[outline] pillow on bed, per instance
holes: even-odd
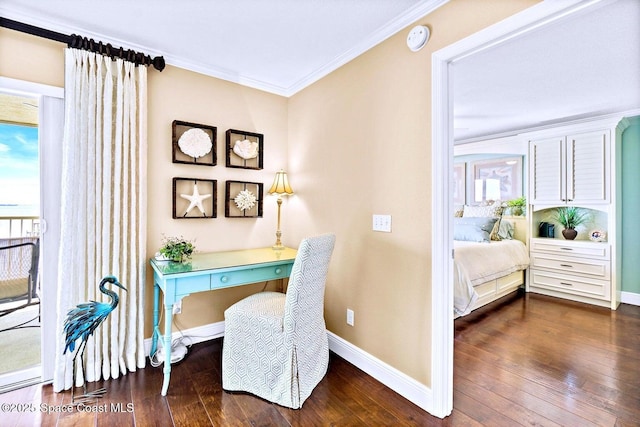
[[[498,218],[474,217],[462,217],[460,218],[454,218],[454,240],[477,242],[490,242],[490,234]]]
[[[498,205],[478,206],[474,206],[466,205],[465,204],[462,217],[498,217],[502,215],[503,206]]]
[[[492,204],[494,205],[480,206],[470,206],[466,205],[464,206],[463,217],[492,217],[497,218],[493,228],[490,232],[490,240],[496,241],[500,241],[501,239],[499,232],[500,221],[503,209],[503,207],[499,204]]]
[[[499,224],[499,228],[497,234],[499,240],[512,240],[514,237],[515,224],[512,220],[501,218]]]

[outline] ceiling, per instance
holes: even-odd
[[[456,141],[477,139],[482,136],[515,133],[513,131],[598,115],[640,109],[640,0],[617,0],[603,2],[569,18],[545,26],[502,44],[465,58],[454,64],[454,133]]]
[[[0,92],[0,123],[33,126],[38,126],[38,99],[36,98]]]
[[[76,34],[157,56],[162,55],[169,64],[289,97],[427,14],[449,0],[222,0],[208,1],[182,0],[109,0],[1,0],[0,16],[69,35]]]
[[[248,0],[185,1],[161,0],[110,0],[107,7],[98,0],[1,0],[0,16],[66,34],[78,34],[108,43],[164,57],[169,64],[284,96],[290,96],[411,24],[443,4],[446,0]],[[517,130],[573,119],[640,108],[640,0],[604,0],[585,12],[543,27],[454,63],[454,139],[465,142],[489,135],[508,134]]]

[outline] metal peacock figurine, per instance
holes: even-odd
[[[68,349],[71,353],[75,350],[77,339],[81,340],[78,350],[74,355],[73,362],[72,402],[75,402],[74,393],[76,378],[76,359],[80,356],[83,378],[83,400],[100,397],[107,391],[104,387],[87,394],[86,387],[86,380],[83,355],[87,341],[98,327],[118,305],[119,299],[117,293],[105,287],[107,282],[126,291],[127,290],[118,280],[115,276],[106,276],[100,281],[99,289],[102,293],[110,297],[110,303],[104,303],[92,301],[79,304],[68,312],[64,325],[65,338],[65,348],[63,353],[65,355]]]

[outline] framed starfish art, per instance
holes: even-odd
[[[189,178],[173,177],[173,219],[181,219],[216,218],[216,193],[217,181],[213,180]]]
[[[261,170],[263,168],[263,155],[264,135],[262,134],[232,129],[226,130],[226,167]]]

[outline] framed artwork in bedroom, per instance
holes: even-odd
[[[491,159],[472,162],[471,165],[473,175],[473,185],[471,186],[472,196],[472,201],[477,202],[482,202],[488,200],[499,200],[504,201],[514,199],[522,196],[522,156],[510,157]]]
[[[466,202],[466,163],[456,163],[453,167],[454,180],[453,191],[453,201],[454,205],[464,205]]]

